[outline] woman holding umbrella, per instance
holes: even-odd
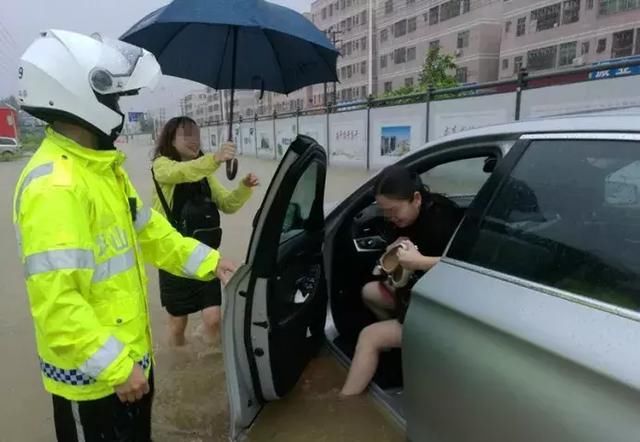
[[[233,191],[228,191],[213,175],[223,162],[231,160],[235,157],[235,144],[225,142],[217,154],[203,153],[201,149],[199,128],[194,120],[185,116],[174,118],[168,121],[161,132],[154,155],[152,170],[156,188],[154,194],[154,208],[168,218],[184,235],[195,237],[205,244],[218,248],[221,238],[218,209],[224,213],[231,214],[237,212],[251,196],[253,188],[259,184],[255,174],[248,174]],[[185,331],[189,314],[201,311],[206,336],[214,342],[218,334],[221,312],[221,286],[219,280],[204,282],[191,280],[159,271],[161,300],[169,315],[169,335],[171,344],[177,346],[185,345]]]

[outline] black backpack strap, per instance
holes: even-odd
[[[155,177],[153,166],[151,169],[153,181],[160,201],[165,212],[167,218],[171,224],[176,228],[175,223],[172,212],[168,204],[159,184]]]

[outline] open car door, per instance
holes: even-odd
[[[254,228],[245,265],[239,268],[225,290],[223,324],[223,348],[230,409],[231,436],[234,441],[248,428],[266,403],[281,398],[293,388],[305,367],[323,343],[327,303],[327,294],[322,255],[324,236],[324,194],[327,159],[324,149],[309,137],[298,136],[282,159],[254,221]]]

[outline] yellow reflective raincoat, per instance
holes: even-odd
[[[171,206],[176,185],[189,182],[196,182],[206,178],[211,190],[211,198],[221,212],[228,214],[235,213],[248,201],[252,194],[252,189],[246,186],[241,182],[235,190],[229,192],[212,174],[220,167],[220,163],[216,161],[214,155],[206,154],[196,159],[188,161],[176,161],[163,156],[156,158],[153,163],[155,177],[167,202]],[[162,205],[154,189],[153,208],[159,212],[164,213]]]
[[[205,280],[213,279],[219,258],[218,252],[176,232],[163,216],[143,205],[122,166],[126,156],[117,150],[99,151],[86,148],[48,128],[43,143],[24,170],[17,184],[14,200],[14,218],[25,274],[44,386],[47,391],[73,401],[101,399],[114,393],[114,387],[126,382],[134,363],[140,364],[148,374],[152,359],[152,341],[150,328],[145,261],[176,275]]]

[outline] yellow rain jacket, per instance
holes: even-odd
[[[211,199],[223,213],[229,214],[237,212],[247,201],[252,196],[252,189],[246,186],[241,182],[235,190],[229,191],[212,175],[220,166],[213,154],[206,154],[194,160],[178,162],[163,156],[156,158],[153,163],[153,170],[167,203],[171,206],[176,185],[181,183],[196,182],[206,178],[211,190]],[[154,188],[153,203],[153,208],[159,212],[164,213],[162,205]]]
[[[126,156],[117,150],[99,151],[86,148],[48,128],[43,143],[24,170],[17,184],[14,200],[14,218],[25,274],[44,386],[51,393],[75,401],[99,399],[114,394],[114,387],[125,383],[135,363],[140,364],[148,374],[152,359],[152,341],[150,328],[145,261],[174,274],[204,280],[213,279],[219,258],[218,252],[176,232],[163,216],[143,205],[122,166]]]

